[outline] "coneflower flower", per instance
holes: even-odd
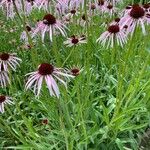
[[[7,86],[7,84],[10,84],[9,75],[8,77],[8,72],[6,71],[4,71],[3,67],[0,67],[1,68],[0,75],[0,87],[2,87],[2,88]]]
[[[89,3],[89,11],[90,15],[94,15],[92,14],[95,13],[96,9],[96,4],[94,3]]]
[[[90,6],[90,8],[93,12],[96,8],[96,7],[95,3],[91,3]]]
[[[74,76],[78,76],[83,70],[84,69],[80,66],[75,66],[71,67],[68,71],[68,73]]]
[[[119,25],[120,19],[121,18],[116,18],[109,24],[112,25],[117,25],[115,24]]]
[[[14,3],[16,7],[18,12],[21,12],[22,10],[22,4],[20,0],[14,0],[16,1],[12,0],[2,0],[0,3],[0,8],[1,6],[4,12],[6,12],[7,18],[8,19],[9,18],[13,19],[16,13],[16,11],[14,5]]]
[[[4,71],[8,72],[9,69],[7,68],[9,67],[14,71],[15,71],[17,66],[19,66],[19,64],[21,61],[21,59],[17,57],[15,53],[10,54],[12,53],[1,53],[0,56],[0,71],[4,70]]]
[[[85,36],[78,37],[74,35],[72,36],[70,37],[72,38],[68,38],[65,42],[64,40],[64,45],[68,46],[66,47],[71,47],[75,45],[83,44],[87,43],[86,38]]]
[[[21,33],[20,40],[25,42],[26,44],[28,44],[28,36],[27,36],[27,32],[28,32],[29,36],[31,36],[33,32],[33,29],[30,26],[26,26],[26,31],[24,31]],[[26,32],[26,31],[28,31]]]
[[[114,15],[114,12],[115,14],[117,10],[115,6],[111,4],[109,4],[106,6],[105,13],[107,13],[111,16]]]
[[[108,48],[109,46],[113,47],[116,40],[117,44],[121,46],[122,48],[124,43],[125,44],[127,41],[127,35],[125,34],[125,30],[119,27],[119,25],[115,24],[117,25],[110,25],[107,30],[108,31],[106,31],[102,34],[101,35],[97,40],[97,42],[99,42],[104,46],[106,43]]]
[[[34,8],[38,8],[36,1],[37,0],[26,0],[24,3],[25,8],[25,12],[28,16]]]
[[[56,68],[52,65],[48,63],[42,63],[38,68],[38,70],[34,72],[28,74],[26,75],[30,75],[26,84],[25,87],[26,90],[33,87],[34,92],[36,96],[39,96],[41,89],[43,81],[44,79],[49,90],[51,96],[56,96],[58,99],[60,95],[60,92],[57,84],[54,78],[55,78],[59,81],[66,87],[67,87],[65,80],[64,82],[62,78],[63,77],[69,78],[69,77],[73,78],[73,76],[68,74],[63,71],[63,69],[57,68]]]
[[[33,31],[34,33],[32,35],[33,38],[38,32],[41,32],[42,40],[43,43],[44,41],[45,33],[48,32],[49,32],[50,41],[52,41],[53,34],[55,34],[55,31],[58,30],[59,30],[62,35],[65,36],[66,36],[66,34],[65,27],[67,30],[67,27],[53,16],[54,15],[48,14],[46,15],[45,15],[42,21],[39,21],[34,31]]]
[[[146,10],[142,9],[144,8],[138,5],[133,5],[131,9],[128,11],[129,12],[125,14],[124,17],[122,17],[120,21],[120,24],[123,28],[123,26],[128,25],[128,28],[133,35],[134,29],[135,31],[136,26],[141,26],[143,34],[146,34],[145,27],[145,25],[143,24],[148,23],[149,25],[150,21],[150,13],[144,11]]]
[[[72,75],[77,76],[80,74],[80,70],[78,68],[74,68],[70,70],[72,74]]]
[[[78,21],[78,24],[83,27],[85,27],[86,23],[90,20],[89,19],[84,13]]]
[[[12,98],[7,96],[1,95],[0,96],[0,112],[3,113],[4,113],[4,105],[9,104],[11,105],[14,104],[11,100],[12,100]]]
[[[97,1],[96,6],[97,10],[98,10],[102,13],[106,11],[106,8],[108,4],[106,0],[98,0],[98,3]]]
[[[76,9],[72,9],[71,11],[70,9],[70,12],[66,14],[67,19],[69,16],[69,18],[73,18],[73,17],[78,15],[79,14],[77,10]]]
[[[63,16],[62,19],[62,20],[64,23],[65,24],[69,24],[73,21],[72,20],[71,18],[67,16]]]
[[[1,6],[4,12],[6,11],[7,17],[7,19],[10,18],[12,19],[15,15],[14,7],[13,4],[13,0],[4,0],[0,1],[0,8]],[[19,1],[15,2],[17,5],[18,2]]]

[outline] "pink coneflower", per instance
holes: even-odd
[[[0,75],[0,87],[2,87],[2,88],[7,86],[7,84],[10,84],[9,75],[8,77],[8,72],[4,71],[3,67],[0,67],[1,68]]]
[[[87,17],[84,13],[78,21],[78,24],[83,27],[85,27],[86,24],[89,20],[88,15]]]
[[[78,16],[79,13],[78,12],[76,9],[73,9],[69,11],[70,12],[66,14],[66,17],[73,18],[71,17]]]
[[[91,3],[90,6],[90,8],[93,12],[96,8],[96,7],[95,3]]]
[[[57,31],[55,30],[59,30],[62,35],[65,36],[66,36],[66,34],[65,27],[67,30],[67,27],[53,16],[54,15],[48,14],[44,16],[43,20],[38,22],[37,27],[36,27],[32,36],[33,37],[39,32],[41,32],[42,40],[43,43],[44,41],[45,33],[48,32],[49,32],[50,41],[52,41],[53,34]]]
[[[19,64],[21,61],[21,59],[17,57],[15,53],[9,54],[11,53],[1,53],[0,56],[0,71],[4,70],[4,71],[8,72],[8,68],[9,66],[12,70],[13,68],[13,71],[15,71],[17,66],[19,66]]]
[[[75,8],[72,2],[73,1],[68,0],[57,0],[56,3],[55,8],[56,6],[56,12],[57,10],[60,15],[64,15],[69,12],[69,10],[73,9],[77,8],[76,7]]]
[[[74,76],[78,76],[83,70],[84,69],[80,66],[75,66],[71,67],[68,71],[68,73]]]
[[[0,96],[0,112],[3,113],[4,113],[4,105],[9,104],[11,105],[14,104],[11,100],[12,100],[12,98],[7,96],[1,95]]]
[[[64,42],[65,45],[67,45],[67,47],[71,47],[75,45],[83,44],[87,43],[86,38],[85,36],[78,37],[74,35],[72,36],[70,37],[72,38],[69,38],[65,41]]]
[[[120,22],[120,24],[123,28],[124,25],[128,25],[128,30],[130,30],[131,34],[133,34],[136,27],[137,26],[139,26],[140,25],[142,29],[143,34],[145,35],[146,33],[145,29],[145,25],[144,25],[145,23],[149,24],[150,22],[150,13],[146,12],[145,11],[141,6],[137,5],[133,5],[129,12],[123,16]]]
[[[95,3],[91,3],[90,1],[89,6],[89,14],[92,15],[95,13],[96,9],[96,4]]]
[[[2,7],[3,11],[6,12],[7,20],[9,18],[13,19],[15,15],[15,11],[14,2],[16,6],[18,11],[20,12],[22,9],[22,5],[20,0],[14,0],[16,1],[12,0],[2,0],[0,3],[0,7]]]
[[[56,96],[58,99],[60,95],[60,92],[57,84],[54,78],[55,78],[59,81],[67,88],[66,83],[61,77],[61,76],[64,77],[68,77],[66,78],[72,77],[73,79],[73,76],[68,74],[63,71],[63,69],[57,68],[56,68],[52,65],[48,63],[42,63],[38,68],[38,70],[34,72],[28,74],[26,75],[30,75],[26,84],[25,87],[26,90],[33,87],[35,95],[38,96],[39,96],[41,89],[43,81],[44,79],[46,83],[49,90],[51,96]]]
[[[13,0],[2,0],[0,3],[0,7],[2,7],[3,11],[6,11],[7,19],[9,18],[13,18],[15,15],[14,7],[13,4]]]
[[[101,35],[97,40],[97,42],[100,42],[103,46],[107,43],[105,42],[108,42],[107,47],[109,46],[113,47],[115,42],[116,41],[118,45],[120,45],[122,48],[124,43],[125,44],[127,41],[127,36],[124,31],[124,29],[120,28],[119,25],[115,24],[117,25],[110,25],[107,30],[108,31],[106,31],[102,34]]]
[[[25,8],[25,12],[28,16],[34,8],[38,8],[36,1],[37,0],[26,0],[24,3]]]
[[[110,24],[110,25],[114,25],[119,24],[119,23],[121,19],[119,18],[115,18]]]
[[[72,75],[77,76],[80,74],[80,70],[78,68],[74,68],[70,70],[72,74]]]
[[[107,1],[103,0],[98,0],[96,4],[96,8],[101,12],[102,12],[102,13],[106,11],[106,8],[108,4]]]
[[[111,4],[108,4],[106,7],[105,12],[109,14],[110,16],[114,15],[114,14],[117,10],[115,6]]]
[[[20,40],[26,42],[24,43],[28,44],[28,38],[27,31],[30,37],[31,36],[33,32],[33,30],[30,26],[26,26],[26,31],[24,31],[21,33]]]

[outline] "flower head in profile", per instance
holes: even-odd
[[[89,15],[82,14],[78,20],[78,22],[77,20],[78,24],[82,27],[85,27],[88,21],[89,22],[90,21],[90,17],[87,16]]]
[[[63,21],[65,25],[72,23],[72,19],[68,16],[67,15],[62,17],[62,21]]]
[[[141,26],[143,34],[146,34],[145,26],[145,22],[146,23],[150,24],[150,13],[145,11],[145,9],[141,6],[137,4],[135,5],[133,5],[121,19],[119,24],[123,27],[123,26],[128,25],[128,30],[130,30],[131,34],[132,32],[132,35],[135,30],[136,26]]]
[[[108,31],[106,31],[103,33],[101,35],[97,40],[97,42],[100,42],[103,46],[107,44],[107,48],[108,47],[110,46],[113,47],[115,42],[122,47],[123,47],[123,43],[124,45],[127,41],[127,36],[124,29],[120,28],[120,26],[116,24],[114,25],[110,25],[107,30]]]
[[[7,84],[10,84],[10,80],[8,74],[8,72],[3,70],[5,69],[2,67],[0,67],[1,68],[0,75],[0,87],[2,87],[2,88],[7,86]]]
[[[42,37],[42,42],[44,42],[44,38],[47,31],[49,34],[50,41],[52,41],[53,34],[55,34],[56,30],[60,31],[60,33],[64,36],[66,36],[66,31],[64,30],[68,28],[62,23],[60,23],[62,22],[58,20],[51,14],[46,14],[43,18],[43,20],[38,22],[36,27],[34,31],[33,32],[32,37],[33,37],[38,33],[40,32]]]
[[[64,70],[60,68],[56,68],[52,65],[48,63],[43,63],[41,64],[40,64],[37,71],[27,74],[28,76],[29,74],[29,76],[28,80],[25,86],[25,88],[26,90],[33,87],[34,92],[36,96],[39,96],[41,90],[42,84],[45,80],[45,82],[49,90],[51,96],[56,96],[58,99],[60,95],[60,92],[57,84],[55,80],[55,79],[59,81],[66,87],[67,87],[66,83],[63,79],[65,76],[65,78],[69,78],[69,77],[73,78],[73,76],[69,74],[67,74]]]
[[[9,104],[11,105],[14,104],[11,100],[12,100],[12,98],[7,96],[1,95],[0,96],[0,112],[3,113],[4,113],[4,105]]]
[[[83,44],[87,43],[86,38],[83,34],[81,37],[79,37],[74,35],[72,36],[65,41],[64,40],[64,44],[68,47],[71,47],[75,45]]]
[[[79,13],[77,9],[73,8],[74,9],[69,10],[67,14],[66,13],[65,17],[71,19],[75,17],[76,15],[77,17]],[[72,22],[73,22],[73,21],[72,20]]]
[[[90,11],[94,12],[96,9],[96,4],[94,3],[90,3],[89,6]]]
[[[112,25],[119,25],[120,19],[121,18],[116,18],[109,24]]]
[[[1,53],[0,56],[0,71],[4,70],[4,71],[8,72],[9,69],[7,68],[11,68],[14,72],[16,69],[18,65],[19,67],[19,63],[21,62],[21,59],[16,56],[16,53]]]
[[[79,74],[83,71],[83,67],[82,67],[79,65],[75,66],[70,67],[69,71],[68,69],[68,73],[76,77],[76,76],[81,75]]]
[[[106,7],[105,12],[106,13],[110,15],[110,16],[115,15],[113,14],[117,12],[117,8],[113,5],[112,4],[108,4]]]

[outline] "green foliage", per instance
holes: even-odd
[[[48,37],[45,41],[45,45],[41,44],[41,39],[37,38],[37,42],[35,46],[27,50],[23,48],[19,38],[23,30],[22,23],[17,17],[13,20],[7,20],[3,15],[2,20],[3,27],[0,30],[0,42],[1,40],[0,52],[16,52],[23,61],[17,72],[11,72],[11,86],[4,89],[0,89],[0,93],[6,94],[13,97],[15,105],[10,107],[8,105],[4,114],[0,116],[0,147],[11,149],[19,149],[28,150],[32,149],[53,150],[71,150],[75,149],[82,150],[122,150],[126,149],[130,150],[138,150],[140,138],[144,131],[149,126],[150,110],[150,59],[150,48],[149,40],[150,28],[147,26],[147,35],[143,36],[140,29],[137,30],[133,37],[129,37],[128,43],[122,48],[119,46],[107,49],[103,47],[95,42],[99,36],[105,29],[100,26],[108,17],[105,18],[97,16],[93,19],[91,24],[87,27],[77,26],[73,24],[69,27],[70,31],[68,36],[75,34],[79,35],[85,33],[88,37],[88,41],[87,45],[82,45],[75,47],[75,53],[70,57],[65,66],[79,65],[83,66],[83,72],[73,80],[69,82],[67,91],[60,84],[61,95],[61,99],[50,97],[47,89],[44,85],[39,99],[35,97],[31,91],[25,91],[24,86],[26,78],[24,75],[35,70],[41,62],[48,62],[52,63],[56,66],[61,67],[72,48],[65,47],[62,43],[66,39],[60,36],[55,37],[56,46],[50,45]],[[33,13],[27,22],[34,22],[42,16],[40,12],[35,14]],[[47,125],[42,124],[42,120],[46,118],[50,121]],[[111,55],[115,48],[115,54],[113,60]],[[10,31],[15,28],[14,32]],[[15,38],[16,42],[12,42]],[[57,53],[53,50],[57,49]]]

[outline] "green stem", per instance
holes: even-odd
[[[75,46],[74,46],[67,57],[62,65],[62,68],[71,56],[75,49]]]
[[[71,138],[69,141],[68,137],[69,136],[67,135],[71,133],[71,136],[75,135],[75,134],[74,130],[72,130],[73,128],[73,127],[70,116],[67,105],[63,103],[65,102],[61,101],[60,100],[59,98],[58,103],[60,115],[60,125],[64,134],[65,139],[66,143],[66,149],[68,150],[72,150],[73,148],[74,139]],[[63,115],[65,115],[65,118],[67,122],[66,125],[68,125],[69,131],[71,131],[70,133],[67,133],[65,130],[66,130],[65,127],[65,125],[63,119]],[[73,141],[70,141],[71,140]]]
[[[56,58],[57,63],[60,67],[61,63],[60,57],[61,59],[58,49],[57,44],[56,37],[53,38],[53,44],[52,42],[53,46],[53,51]]]
[[[69,147],[68,136],[65,130],[66,130],[65,127],[63,120],[63,111],[62,111],[60,99],[57,99],[58,104],[57,102],[58,106],[59,116],[60,126],[60,127],[64,135],[64,136],[66,143],[66,149],[69,150],[70,150]]]
[[[111,68],[109,69],[113,69],[114,60],[116,55],[116,49],[115,44],[114,42],[114,47],[112,49],[111,62]]]
[[[139,74],[138,77],[138,78],[134,87],[135,91],[134,89],[135,92],[132,92],[132,93],[128,99],[127,100],[125,106],[126,109],[130,100],[133,96],[137,89],[140,83],[140,81],[148,64],[149,64],[150,57],[150,53],[147,57],[146,61],[143,67],[142,68],[142,69]]]
[[[121,63],[120,61],[120,70],[118,76],[119,76],[118,83],[117,91],[116,96],[117,94],[116,99],[116,108],[112,118],[112,120],[116,117],[119,112],[120,109],[122,104],[122,100],[123,88],[123,82],[125,74],[128,61],[128,59],[130,55],[133,41],[133,37],[130,38],[132,38],[130,44],[130,45],[126,53],[125,57],[124,62]]]

